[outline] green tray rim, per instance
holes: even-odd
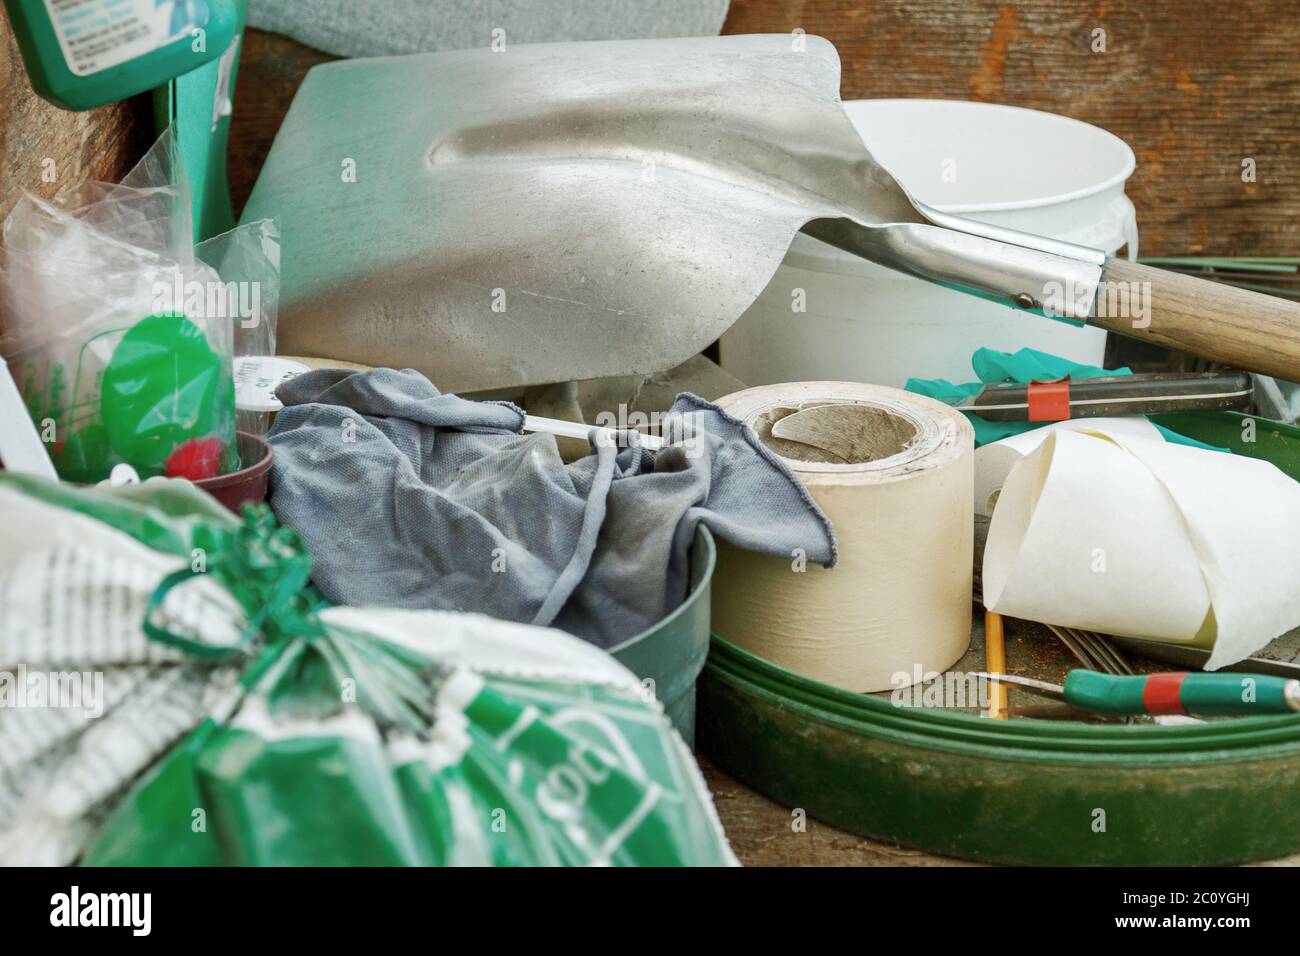
[[[1040,721],[995,721],[972,714],[939,708],[899,707],[883,699],[849,692],[788,672],[743,650],[714,633],[706,669],[712,677],[729,683],[766,704],[851,733],[888,737],[914,747],[957,752],[1000,760],[1047,761],[1096,764],[1098,760],[1117,766],[1149,766],[1155,761],[1204,763],[1209,760],[1255,760],[1300,755],[1300,714],[1242,718],[1196,725],[1103,725]]]

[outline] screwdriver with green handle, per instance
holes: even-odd
[[[1075,668],[1069,673],[1063,686],[1026,677],[980,672],[977,677],[1021,686],[1032,692],[1062,700],[1078,710],[1113,716],[1197,715],[1201,716],[1282,714],[1300,711],[1300,680],[1275,676],[1232,673],[1158,673],[1143,675],[1113,675]]]

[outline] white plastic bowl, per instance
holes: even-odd
[[[969,356],[981,346],[1010,351],[1027,346],[1097,366],[1103,362],[1105,331],[1078,328],[939,287],[870,263],[800,234],[795,238],[782,266],[751,309],[721,339],[721,364],[749,386],[789,381],[842,380],[901,386],[909,376],[973,381]],[[1101,249],[1112,255],[1123,246],[1135,258],[1138,240],[1134,210],[1123,189],[1136,164],[1132,151],[1121,139],[1100,128],[1055,114],[995,104],[921,99],[849,101],[844,106],[870,151],[915,197],[946,212]],[[794,311],[799,297],[807,311]]]

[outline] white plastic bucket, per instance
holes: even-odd
[[[1102,365],[1105,330],[1074,327],[930,284],[876,265],[799,234],[779,270],[754,305],[721,339],[721,366],[750,386],[792,381],[842,380],[901,386],[909,376],[973,381],[970,356],[979,346],[1009,351],[1027,346],[1089,364]],[[852,100],[844,106],[870,151],[915,197],[943,211],[1116,253],[1123,246],[1136,257],[1137,231],[1133,205],[1124,194],[1124,183],[1136,167],[1132,150],[1114,134],[1067,117],[1019,108],[971,101],[919,100]]]

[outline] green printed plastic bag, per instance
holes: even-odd
[[[67,790],[80,765],[68,742],[36,763],[45,782],[8,810],[0,799],[0,856],[102,865],[709,865],[735,864],[697,767],[655,700],[647,700],[638,679],[604,652],[560,632],[456,613],[327,607],[305,586],[310,564],[295,535],[276,527],[268,512],[247,513],[243,522],[209,507],[205,497],[183,482],[153,481],[125,491],[81,490],[33,479],[0,477],[0,516],[24,507],[33,520],[79,522],[77,533],[54,541],[82,540],[91,522],[101,531],[88,547],[111,554],[115,580],[129,587],[136,567],[149,566],[156,583],[147,594],[148,622],[138,640],[175,666],[213,675],[211,699],[170,744],[152,749],[108,740],[139,763],[112,795],[71,803],[46,798]],[[0,564],[0,597],[58,557],[37,547],[22,559]],[[33,608],[59,599],[62,586],[83,597],[89,585],[63,574],[41,577]],[[139,594],[108,596],[105,607],[139,608]],[[111,706],[94,732],[114,727]],[[13,656],[0,636],[0,666]],[[234,672],[240,680],[223,685],[215,676]],[[78,653],[96,657],[93,641]],[[112,653],[141,656],[141,647]],[[158,575],[159,559],[172,569]]]

